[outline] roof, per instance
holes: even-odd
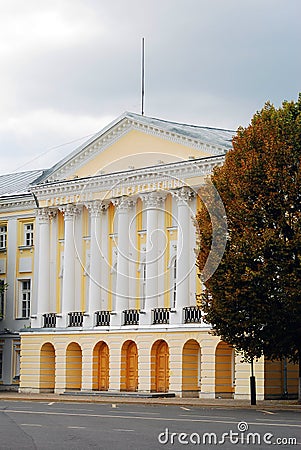
[[[232,147],[232,141],[235,131],[231,130],[201,126],[184,124],[145,116],[130,112],[124,112],[124,113],[86,141],[60,161],[48,170],[44,172],[43,176],[37,181],[42,182],[58,171],[64,166],[74,159],[88,146],[93,143],[99,138],[109,132],[115,127],[119,125],[126,120],[148,126],[151,126],[155,128],[187,138],[199,141],[201,143],[222,148],[224,149],[223,154]]]
[[[168,121],[160,119],[144,116],[130,112],[126,112],[112,122],[52,167],[45,170],[37,170],[8,174],[4,175],[0,175],[0,197],[5,197],[13,195],[20,195],[28,193],[30,185],[37,184],[45,181],[48,177],[61,169],[65,165],[77,157],[86,147],[124,121],[129,121],[133,124],[137,123],[155,128],[187,138],[192,139],[204,144],[218,147],[224,150],[222,153],[226,153],[226,151],[232,147],[232,141],[235,131],[231,130],[186,124]]]
[[[17,195],[28,193],[28,189],[31,183],[32,183],[43,174],[44,170],[34,170],[30,171],[0,175],[0,196],[4,196]]]
[[[230,149],[232,145],[232,141],[235,131],[231,130],[221,129],[202,126],[192,125],[168,121],[160,119],[143,116],[134,113],[128,112],[124,115],[133,119],[146,124],[156,126],[165,130],[171,132],[202,141],[203,143],[207,143],[213,145],[226,147]]]

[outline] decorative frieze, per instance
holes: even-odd
[[[167,164],[163,164],[154,168],[143,168],[135,170],[121,172],[117,174],[99,175],[87,179],[67,180],[59,182],[42,184],[34,186],[30,189],[36,194],[40,201],[45,200],[48,207],[53,206],[63,206],[68,203],[84,203],[92,201],[93,193],[103,193],[103,199],[109,199],[113,197],[118,197],[126,195],[135,195],[156,190],[168,191],[174,189],[185,186],[188,179],[193,178],[202,178],[212,173],[214,167],[222,164],[224,160],[224,156],[218,156],[216,157],[204,158]]]

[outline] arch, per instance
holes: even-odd
[[[298,398],[298,365],[287,361],[286,359],[272,361],[265,358],[264,363],[264,399],[282,399],[289,398],[291,399]]]
[[[40,392],[54,392],[55,386],[55,359],[56,359],[54,346],[49,342],[43,344],[40,351]]]
[[[82,382],[82,351],[80,345],[72,341],[68,346],[66,350],[66,390],[80,390]]]
[[[190,339],[184,344],[182,354],[182,397],[198,397],[200,388],[200,377],[201,351],[199,343],[195,339]]]
[[[225,398],[233,398],[234,390],[234,372],[235,368],[234,355],[234,351],[233,347],[226,343],[222,341],[216,346],[215,357],[215,391],[216,397]]]
[[[163,340],[157,340],[153,345],[151,351],[151,390],[155,392],[168,392],[169,388],[169,348],[167,343]]]
[[[92,389],[100,391],[107,391],[109,388],[109,346],[103,341],[99,341],[95,346],[93,350],[93,372]]]
[[[136,343],[134,341],[128,340],[123,345],[121,351],[121,371],[120,386],[120,390],[127,391],[138,391],[138,351]]]

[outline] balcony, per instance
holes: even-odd
[[[110,326],[110,311],[96,311],[95,314],[95,326]]]
[[[68,313],[68,327],[82,327],[83,325],[83,321],[84,313],[82,312],[72,312]]]
[[[127,310],[124,310],[123,313],[124,320],[123,325],[139,325],[139,310],[131,309]]]
[[[202,311],[200,307],[196,306],[188,306],[190,307],[185,307],[183,308],[184,314],[184,323],[201,323],[202,321]]]
[[[152,323],[155,324],[169,324],[169,322],[170,308],[157,308],[152,310]]]
[[[48,314],[43,314],[43,328],[55,328],[56,326],[56,313],[46,313]]]

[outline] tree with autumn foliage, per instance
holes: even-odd
[[[270,359],[280,359],[286,356],[290,361],[299,362],[299,376],[301,376],[301,94],[297,102],[284,102],[278,110],[271,103],[266,103],[262,110],[256,113],[248,127],[239,129],[233,140],[233,148],[226,155],[224,165],[215,169],[201,196],[206,199],[197,215],[198,235],[198,257],[197,262],[204,284],[204,291],[199,299],[205,315],[204,320],[211,324],[214,333],[243,353],[246,359],[251,361],[263,355]],[[209,278],[203,275],[208,257],[213,250],[213,224],[219,220],[220,208],[214,208],[219,195],[225,208],[227,224],[224,253],[216,271]],[[216,190],[206,189],[211,182]],[[299,399],[300,395],[300,381],[299,377]]]

